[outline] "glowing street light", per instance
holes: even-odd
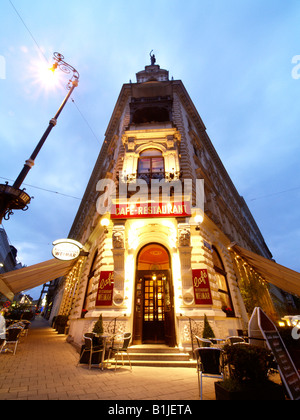
[[[64,61],[64,57],[62,54],[55,52],[53,57],[54,61],[53,67],[49,71],[51,77],[57,68],[68,74],[71,74],[67,87],[69,91],[54,117],[51,119],[47,128],[29,159],[26,161],[24,166],[18,177],[12,187],[7,184],[0,184],[0,224],[3,218],[7,221],[12,214],[14,210],[20,209],[26,211],[31,200],[31,198],[25,191],[20,189],[21,186],[30,169],[34,166],[35,160],[38,154],[51,131],[56,124],[57,120],[68,100],[72,94],[74,89],[78,86],[79,80],[79,74],[76,69]]]
[[[60,82],[59,78],[56,71],[55,73],[55,71],[57,67],[55,62],[53,66],[50,69],[48,64],[43,61],[39,61],[39,62],[33,64],[32,67],[32,72],[34,76],[35,80],[34,84],[37,84],[43,88],[45,90],[49,90],[54,88],[52,87],[56,87],[59,86]]]

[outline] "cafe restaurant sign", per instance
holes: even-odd
[[[53,242],[53,244],[52,255],[57,259],[64,261],[70,261],[75,259],[79,257],[82,248],[84,248],[82,244],[76,241],[69,239],[60,239]]]
[[[113,277],[114,272],[112,271],[102,271],[100,275],[99,283],[98,288],[96,300],[96,307],[99,306],[110,306],[112,305],[113,293],[114,282]]]
[[[200,269],[196,270],[192,270],[193,280],[194,295],[195,299],[195,304],[204,305],[211,305],[212,303],[212,299],[209,281],[208,277],[208,273],[206,269]]]
[[[191,213],[190,202],[157,203],[146,202],[148,203],[135,203],[117,204],[113,204],[111,210],[111,219],[138,218],[165,217],[190,217]]]

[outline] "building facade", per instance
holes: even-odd
[[[7,235],[4,229],[0,228],[0,275],[3,273],[22,268],[22,264],[17,261],[17,250],[14,246],[10,245]],[[4,302],[7,301],[7,296],[0,291],[0,302]],[[1,286],[1,290],[4,291],[7,289],[0,279]]]
[[[191,342],[191,332],[201,335],[206,314],[217,338],[237,334],[237,330],[245,329],[254,306],[260,306],[274,319],[275,313],[268,285],[263,278],[238,255],[233,250],[234,243],[270,260],[272,256],[244,200],[238,193],[223,165],[206,131],[205,126],[181,80],[169,80],[169,73],[153,62],[137,75],[137,82],[123,85],[105,135],[105,139],[69,236],[84,245],[84,251],[60,285],[52,316],[58,314],[69,315],[69,338],[79,345],[84,333],[91,330],[95,322],[102,313],[105,331],[131,331],[133,344],[163,343],[169,346],[188,347]]]

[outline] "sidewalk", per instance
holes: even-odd
[[[15,357],[10,353],[0,354],[0,400],[139,400],[169,400],[178,401],[199,400],[196,368],[139,367],[133,366],[132,372],[127,366],[117,368],[116,372],[113,368],[102,371],[97,368],[88,369],[85,365],[76,366],[79,356],[74,347],[66,342],[66,336],[57,334],[42,317],[37,317],[30,327],[28,337],[22,337],[18,345]],[[215,400],[214,384],[215,379],[203,378],[203,400]]]

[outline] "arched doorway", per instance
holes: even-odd
[[[141,249],[138,255],[137,260],[135,291],[134,323],[133,344],[166,344],[171,347],[174,347],[176,343],[175,336],[173,290],[171,275],[170,258],[168,251],[162,245],[155,243],[147,245]]]

